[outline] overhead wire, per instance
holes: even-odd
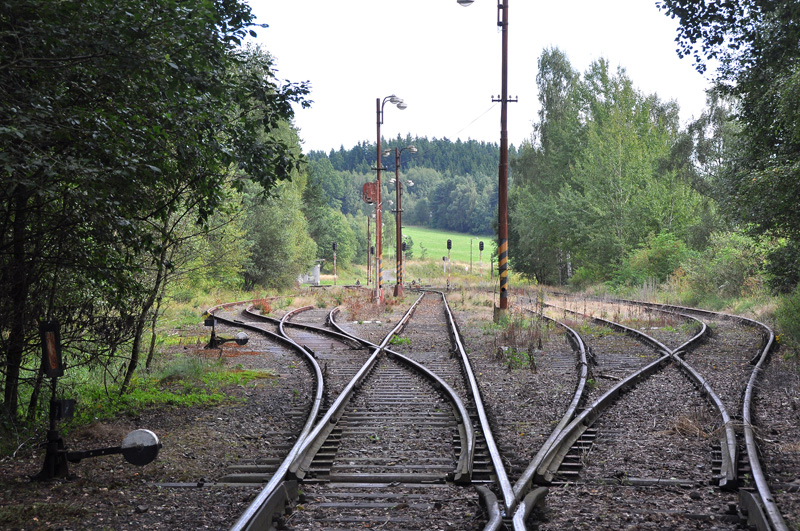
[[[463,131],[469,127],[489,112],[497,106],[497,102],[495,102],[485,111],[459,130],[452,137],[455,138]]]

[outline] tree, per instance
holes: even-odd
[[[531,142],[524,144],[512,167],[515,177],[510,200],[514,269],[545,283],[564,282],[581,267],[582,277],[597,280],[608,279],[632,250],[645,243],[650,234],[670,233],[683,242],[701,222],[702,198],[678,169],[685,165],[676,146],[681,137],[678,133],[678,110],[675,102],[662,102],[655,95],[647,96],[637,90],[622,68],[613,73],[604,59],[594,62],[581,78],[571,67],[563,52],[545,49],[540,59],[539,90],[542,100],[540,116]]]
[[[258,286],[277,288],[293,287],[297,276],[313,265],[318,247],[309,235],[309,225],[303,213],[303,203],[297,184],[286,182],[279,184],[269,197],[264,197],[259,191],[256,185],[252,184],[245,196],[245,208],[248,214],[245,226],[250,249],[250,257],[244,271],[245,286],[248,290]]]
[[[720,66],[715,75],[715,89],[736,99],[735,114],[740,130],[739,153],[728,162],[724,177],[726,190],[723,207],[754,235],[785,238],[793,244],[781,249],[790,249],[800,242],[800,217],[796,215],[800,194],[800,71],[800,4],[793,0],[744,0],[737,2],[693,2],[689,0],[663,0],[657,6],[680,23],[677,39],[679,56],[693,55],[697,69],[704,72],[710,59],[718,60]]]
[[[531,141],[523,144],[517,157],[510,160],[515,183],[510,192],[510,258],[513,269],[530,278],[535,278],[544,283],[559,283],[568,277],[569,256],[557,200],[559,191],[570,177],[571,168],[582,145],[582,127],[579,121],[579,104],[577,88],[581,75],[574,70],[565,54],[557,49],[545,49],[539,59],[536,79],[541,106]]]
[[[248,5],[237,0],[191,0],[187,2],[119,0],[65,0],[57,2],[22,0],[0,4],[0,200],[0,280],[6,289],[0,290],[0,363],[3,367],[3,405],[11,417],[17,416],[20,379],[38,375],[35,332],[37,319],[59,319],[64,344],[97,360],[100,355],[119,357],[118,348],[134,336],[144,297],[153,287],[139,273],[163,257],[163,244],[147,226],[161,225],[189,205],[202,225],[224,200],[224,185],[243,186],[231,173],[241,169],[266,190],[290,175],[300,161],[287,144],[263,134],[291,118],[293,100],[305,105],[306,86],[276,83],[271,58],[258,50],[241,50],[241,40],[251,32],[255,21]]]

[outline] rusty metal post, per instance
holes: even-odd
[[[498,263],[500,286],[500,296],[499,307],[494,307],[494,321],[498,322],[508,311],[508,269],[507,265],[508,255],[508,144],[507,121],[507,104],[511,101],[508,97],[508,8],[509,0],[498,0],[497,26],[501,27],[502,37],[501,94],[497,99],[493,98],[493,102],[501,102],[501,124],[500,155],[498,185]],[[474,0],[456,0],[461,6],[470,6]]]
[[[372,260],[371,251],[371,235],[370,228],[371,224],[370,219],[370,215],[367,215],[367,276],[367,280],[366,284],[368,287],[371,283],[371,258]]]
[[[388,100],[402,110],[406,108],[406,105],[402,99],[393,94],[382,99],[376,98],[377,130],[377,162],[376,169],[377,173],[376,182],[377,189],[376,194],[376,282],[375,302],[384,302],[384,295],[382,287],[382,219],[381,174],[382,169],[381,162],[382,151],[381,148],[381,125],[383,121],[383,108]]]
[[[394,291],[394,296],[399,297],[403,295],[404,268],[403,263],[404,258],[402,250],[402,185],[400,181],[400,175],[401,157],[403,152],[407,151],[412,154],[417,152],[417,148],[412,145],[401,148],[395,147],[395,172],[396,200],[397,206],[395,211],[396,217],[396,283]],[[409,182],[409,185],[414,184]]]
[[[381,134],[382,110],[381,99],[377,97],[376,102],[377,124],[377,163],[376,167],[377,175],[376,180],[377,186],[376,209],[376,265],[375,302],[383,302],[384,298],[382,288],[382,210],[381,183]]]
[[[508,94],[508,6],[509,0],[504,0],[498,6],[498,24],[502,29],[502,46],[501,114],[501,128],[498,197],[498,259],[500,286],[499,317],[508,311],[508,270],[507,266],[508,254],[508,142],[507,119]]]
[[[402,236],[401,219],[402,215],[401,194],[400,174],[399,174],[401,150],[395,146],[395,175],[396,197],[396,215],[395,219],[396,223],[396,282],[394,290],[394,297],[403,297],[402,258]]]

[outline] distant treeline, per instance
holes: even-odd
[[[412,145],[417,148],[417,152],[402,151],[401,168],[403,223],[455,231],[487,234],[492,232],[496,209],[496,194],[499,148],[497,144],[485,142],[405,137],[400,136],[391,140],[381,139],[381,149],[405,148]],[[328,205],[350,216],[367,216],[374,212],[374,206],[366,204],[361,200],[361,189],[364,183],[375,180],[376,143],[360,143],[349,149],[341,148],[329,152],[313,151],[308,154],[310,182],[320,187]],[[387,213],[393,211],[396,192],[393,182],[395,171],[395,158],[393,154],[381,160],[385,171],[382,181],[382,194],[391,205],[384,209]],[[517,150],[512,146],[512,156]]]
[[[472,175],[480,173],[489,175],[497,173],[499,158],[499,144],[467,140],[432,139],[407,136],[403,139],[399,134],[396,139],[390,140],[382,139],[382,149],[403,148],[413,144],[418,150],[415,155],[403,154],[402,168],[422,167],[432,169],[442,173],[454,175]],[[321,151],[311,151],[307,157],[312,161],[327,158],[335,170],[359,173],[370,173],[375,166],[376,156],[376,143],[359,142],[355,147],[346,150],[342,145],[338,150],[331,149],[327,154]],[[511,149],[512,154],[517,153],[513,145]]]

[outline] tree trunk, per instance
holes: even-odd
[[[141,349],[143,334],[147,321],[148,314],[161,290],[161,285],[164,275],[164,265],[166,257],[166,246],[163,246],[160,254],[157,260],[157,272],[153,287],[143,305],[135,326],[134,335],[134,340],[131,349],[131,356],[123,382],[120,391],[120,395],[124,394],[128,388],[138,365]]]
[[[159,316],[167,282],[166,283],[166,276],[164,280],[161,284],[161,288],[156,303],[156,308],[152,315],[151,326],[151,337],[147,360],[145,366],[149,371],[154,357],[154,353],[157,334],[156,333],[157,321]]]
[[[10,322],[6,363],[6,376],[4,392],[4,404],[10,418],[16,419],[18,415],[19,377],[26,341],[27,302],[29,287],[26,264],[25,244],[27,237],[26,229],[28,193],[23,186],[18,186],[15,191],[14,220],[12,224],[12,235],[13,247],[9,278],[11,279],[9,290],[12,312],[10,318]]]

